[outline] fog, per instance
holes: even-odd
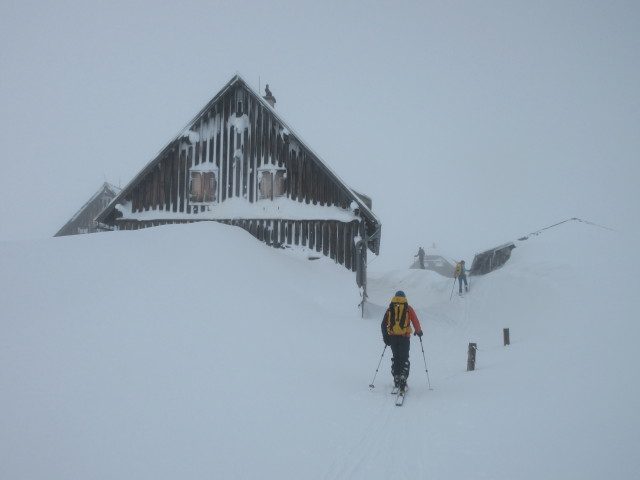
[[[158,4],[150,1],[53,2],[35,1],[6,3],[0,22],[0,143],[3,174],[0,178],[2,227],[0,241],[51,237],[105,181],[124,187],[237,72],[260,93],[269,83],[279,116],[349,185],[373,198],[373,208],[383,224],[381,256],[370,260],[391,265],[410,262],[419,247],[435,244],[456,257],[466,256],[574,216],[622,231],[640,233],[640,209],[635,190],[639,176],[640,86],[640,6],[637,2],[557,1],[522,2],[502,1],[307,2],[289,1],[253,2],[187,1]]]

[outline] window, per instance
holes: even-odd
[[[259,179],[258,183],[259,199],[272,199],[279,197],[284,196],[285,192],[285,188],[286,170],[279,168],[270,166],[268,167],[264,167],[259,170]]]
[[[207,167],[205,163],[191,169],[190,176],[190,202],[193,204],[198,204],[213,203],[216,201],[217,177],[217,169],[212,166]]]

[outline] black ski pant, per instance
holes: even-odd
[[[466,275],[460,275],[459,277],[458,275],[459,287],[459,293],[462,293],[462,284],[464,280],[465,288],[466,289],[468,289],[468,285]]]
[[[391,349],[393,357],[392,356],[391,372],[394,377],[404,375],[405,379],[409,377],[410,364],[409,359],[410,341],[410,337],[408,337],[397,335],[389,335],[389,345]]]

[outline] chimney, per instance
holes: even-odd
[[[266,84],[265,89],[265,95],[262,97],[272,106],[270,107],[275,108],[276,99],[275,98],[272,94],[269,88],[269,84]]]

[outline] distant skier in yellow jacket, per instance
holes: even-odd
[[[462,295],[462,284],[464,281],[465,287],[465,291],[468,292],[468,284],[466,274],[469,270],[466,268],[464,259],[456,264],[455,271],[455,278],[457,278],[459,283],[459,295]]]

